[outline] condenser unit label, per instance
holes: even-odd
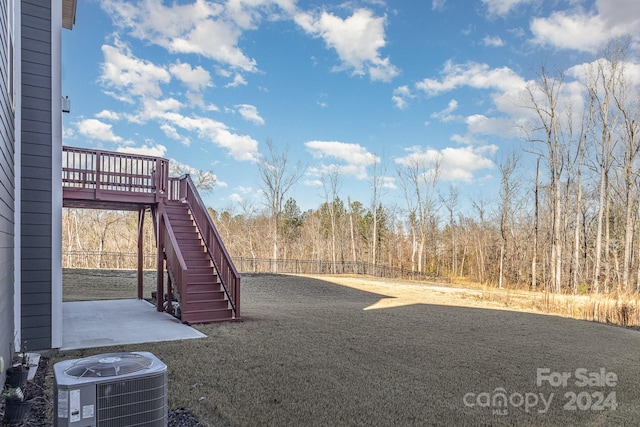
[[[82,409],[82,417],[83,419],[92,418],[94,417],[94,405],[84,405]]]
[[[70,422],[76,422],[81,420],[80,394],[80,390],[70,390],[69,403],[69,408],[70,416],[69,418]]]
[[[69,418],[68,412],[69,404],[69,395],[68,390],[62,390],[58,389],[58,418]]]

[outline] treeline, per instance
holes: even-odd
[[[322,260],[334,265],[346,262],[361,262],[438,276],[464,278],[499,287],[517,287],[566,293],[636,292],[640,291],[640,138],[640,82],[637,71],[640,65],[627,57],[631,51],[623,44],[615,44],[602,58],[571,70],[573,80],[566,82],[566,75],[541,69],[537,80],[522,87],[518,101],[528,119],[520,123],[525,149],[508,155],[497,165],[502,183],[496,198],[470,200],[471,211],[462,212],[463,201],[454,185],[443,190],[438,159],[416,156],[397,164],[392,174],[375,161],[370,166],[371,193],[363,201],[339,194],[341,175],[339,168],[327,168],[321,180],[325,195],[322,205],[303,213],[289,193],[303,173],[299,165],[290,165],[286,150],[278,150],[270,140],[258,168],[266,209],[258,211],[247,205],[209,212],[232,258]],[[64,251],[136,252],[137,214],[105,211],[66,210],[64,214]],[[403,202],[390,207],[383,202],[384,184],[391,175],[404,196]],[[154,252],[153,232],[149,226],[145,231],[145,252]],[[529,164],[535,165],[533,174],[526,173]],[[274,260],[272,271],[279,268]]]

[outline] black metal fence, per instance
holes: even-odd
[[[239,257],[232,260],[240,273],[276,273],[299,274],[343,274],[364,275],[385,278],[396,278],[423,281],[430,281],[450,283],[450,278],[412,271],[408,269],[357,261],[340,261],[285,259],[251,258]]]
[[[123,252],[110,252],[88,251],[62,251],[62,262],[63,268],[105,269],[137,269],[138,255],[134,252],[129,253]],[[143,269],[156,269],[156,253],[145,254],[143,258]]]
[[[356,261],[340,261],[289,259],[252,258],[242,257],[233,257],[232,259],[237,270],[240,274],[261,273],[306,274],[338,274],[363,275],[384,278],[450,283],[451,278],[413,271],[409,269]],[[137,269],[137,253],[85,251],[63,251],[63,268],[111,269]],[[143,269],[156,269],[156,254],[144,254]]]

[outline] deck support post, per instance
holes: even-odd
[[[143,247],[143,233],[146,207],[144,207],[139,209],[138,214],[138,241],[137,239],[138,258],[137,271],[138,299],[143,299],[143,264],[144,260]]]
[[[157,206],[157,213],[156,211],[157,219],[156,223],[157,225],[157,231],[156,235],[157,239],[157,296],[157,311],[163,311],[164,293],[164,229],[165,225],[163,215],[165,210],[164,203],[160,202]]]

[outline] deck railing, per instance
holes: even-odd
[[[236,269],[208,212],[198,193],[194,184],[189,175],[178,178],[171,178],[169,182],[169,191],[168,196],[169,200],[178,200],[185,201],[188,205],[197,227],[206,246],[207,251],[212,261],[217,272],[225,292],[230,302],[236,318],[240,318],[240,276]]]
[[[65,189],[82,191],[89,189],[97,200],[101,199],[100,193],[120,192],[133,193],[155,196],[156,201],[166,196],[168,183],[168,160],[163,158],[72,147],[64,146],[63,150],[62,163],[62,182]]]
[[[169,220],[166,213],[163,213],[163,221],[161,222],[163,225],[161,231],[164,235],[163,237],[167,262],[167,270],[171,283],[170,287],[177,286],[178,288],[178,293],[184,295],[184,287],[188,282],[188,269],[182,254]],[[183,310],[187,309],[186,304],[182,308]],[[173,290],[171,288],[169,292],[173,294]],[[167,300],[172,302],[172,297]],[[186,302],[188,301],[183,301],[183,305]]]

